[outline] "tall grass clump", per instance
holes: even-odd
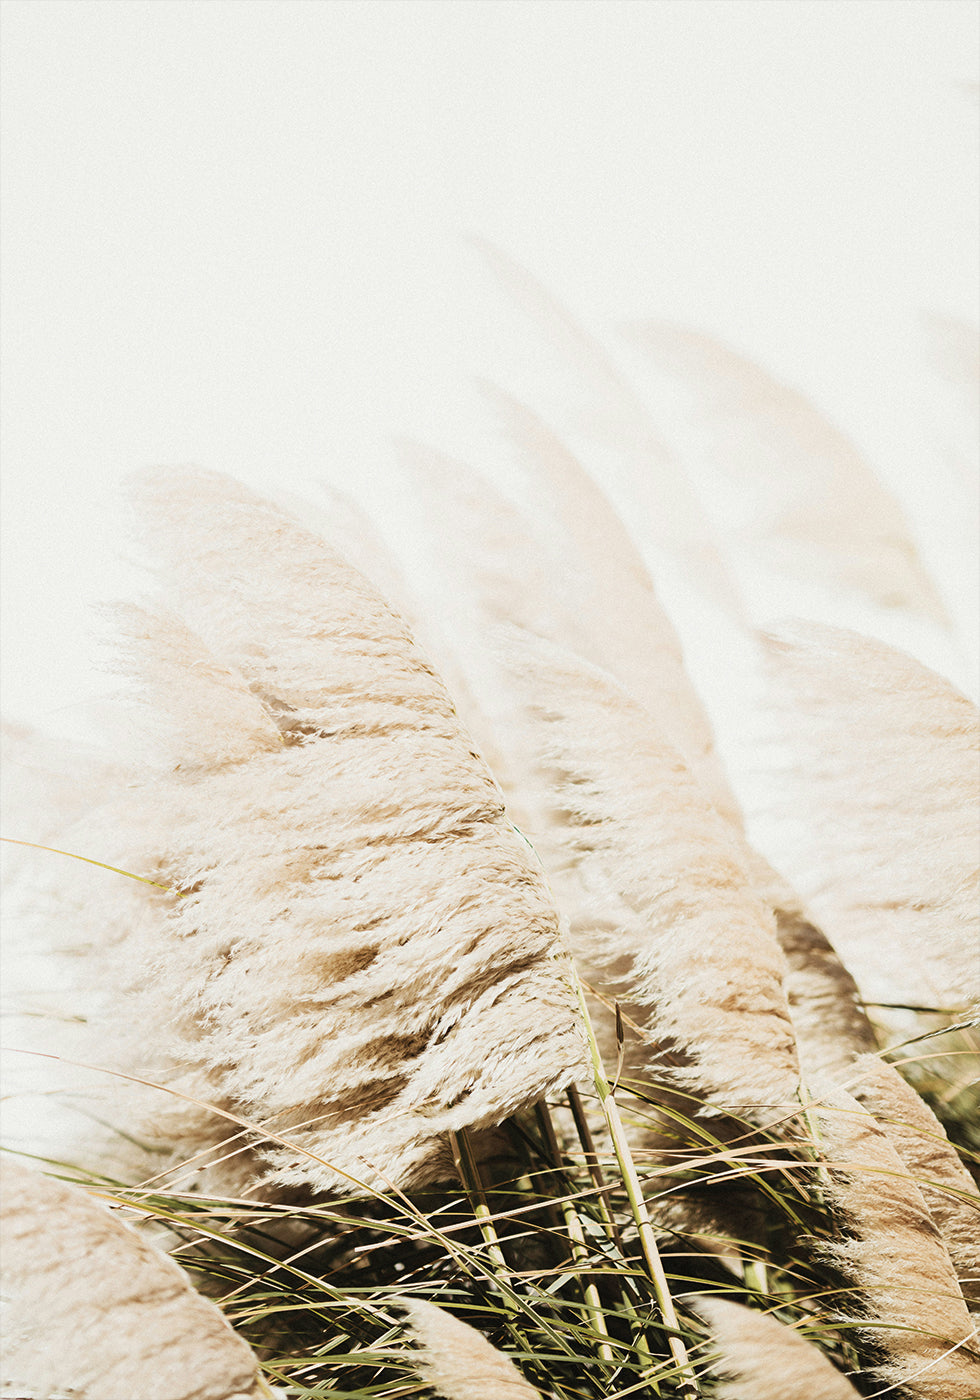
[[[976,1069],[976,710],[947,680],[889,646],[827,622],[760,637],[737,585],[747,540],[727,540],[658,439],[644,402],[539,287],[491,251],[488,255],[576,389],[569,423],[551,426],[514,399],[488,388],[511,490],[418,443],[401,460],[431,529],[421,570],[335,496],[323,523],[210,471],[151,472],[132,489],[140,539],[155,568],[153,595],[118,610],[115,668],[125,678],[104,749],[75,754],[12,725],[9,766],[20,777],[11,884],[29,972],[13,997],[22,1100],[62,1106],[12,1137],[4,1171],[5,1289],[11,1304],[0,1377],[3,1400],[310,1400],[314,1398],[845,1400],[976,1400],[980,1201],[971,1083]],[[809,404],[704,339],[643,327],[642,344],[707,385],[718,451],[756,483],[774,443],[798,460],[779,482],[779,511],[757,532],[755,558],[908,613],[939,636],[949,623],[889,494]],[[651,575],[702,589],[742,704],[758,682],[756,785],[726,768],[711,711]],[[594,444],[616,486],[634,485],[642,550],[579,455]],[[800,560],[783,548],[797,514]]]

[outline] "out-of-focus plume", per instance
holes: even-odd
[[[691,1300],[690,1306],[709,1326],[718,1353],[711,1370],[717,1377],[713,1393],[720,1400],[857,1400],[859,1393],[819,1350],[795,1329],[781,1323],[771,1316],[722,1297],[710,1296]]]
[[[973,1326],[949,1256],[919,1188],[898,1153],[870,1115],[842,1090],[827,1090],[816,1107],[823,1159],[828,1165],[830,1198],[838,1214],[841,1234],[828,1253],[854,1289],[854,1309],[846,1312],[881,1353],[880,1377],[917,1400],[973,1400],[980,1383],[980,1354]]]
[[[456,1318],[444,1309],[424,1300],[405,1298],[398,1303],[407,1315],[410,1329],[419,1349],[410,1359],[423,1380],[445,1400],[517,1400],[541,1400],[541,1393],[525,1380],[511,1359],[496,1349],[474,1328]]]
[[[657,323],[642,323],[630,329],[630,337],[662,367],[685,378],[697,392],[697,421],[704,447],[697,455],[698,478],[715,508],[717,526],[739,558],[778,574],[863,593],[880,607],[911,611],[941,623],[946,617],[932,581],[920,563],[903,512],[894,497],[882,486],[853,442],[829,422],[810,400],[717,340],[685,328]]]
[[[5,1159],[0,1167],[4,1280],[4,1320],[0,1386],[5,1396],[69,1396],[87,1400],[260,1400],[277,1395],[260,1376],[258,1359],[214,1304],[197,1293],[180,1267],[81,1188],[58,1181]]]
[[[663,566],[733,621],[741,615],[739,591],[719,549],[703,505],[680,464],[668,452],[642,399],[597,341],[552,294],[523,267],[485,239],[473,239],[486,264],[533,330],[537,349],[548,357],[553,373],[551,384],[560,386],[550,397],[547,413],[564,436],[571,435],[600,467],[603,481],[632,505],[630,516],[637,518],[638,539],[655,553]]]
[[[866,1002],[959,1009],[980,995],[976,842],[978,718],[976,708],[948,682],[899,651],[849,632],[809,625],[771,637],[767,644],[773,698],[771,719],[779,749],[766,777],[773,788],[765,811],[753,826],[762,848],[789,877],[855,977]]]

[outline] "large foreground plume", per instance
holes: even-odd
[[[186,1273],[161,1249],[155,1248],[85,1191],[6,1160],[0,1166],[5,1307],[0,1387],[4,1396],[71,1396],[80,1400],[261,1400],[278,1395],[260,1378],[257,1358],[214,1305],[195,1291]]]
[[[131,884],[139,917],[128,907],[107,963],[116,1017],[130,1033],[119,1062],[129,1072],[159,1077],[188,1098],[232,1112],[280,1144],[268,1149],[281,1178],[327,1185],[416,1179],[446,1172],[443,1139],[447,1130],[498,1123],[518,1107],[569,1082],[582,1062],[582,1047],[559,944],[557,912],[533,857],[504,812],[499,790],[462,729],[447,693],[401,621],[357,572],[294,519],[222,476],[175,472],[144,481],[136,492],[173,613],[130,612],[127,660],[150,705],[140,744],[152,737],[155,760],[118,804],[100,815],[101,850],[114,840],[115,864],[154,878],[166,891]],[[224,1121],[184,1101],[182,1140],[217,1141]]]

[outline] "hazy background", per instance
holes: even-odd
[[[91,670],[90,602],[139,586],[115,522],[119,480],[136,467],[197,462],[267,485],[302,490],[326,475],[381,503],[397,501],[387,441],[398,432],[464,450],[480,436],[467,380],[474,369],[519,386],[533,379],[533,358],[464,237],[487,237],[541,277],[589,325],[608,333],[622,320],[660,316],[719,336],[807,392],[854,437],[904,500],[928,560],[949,555],[933,477],[956,432],[954,403],[931,366],[920,312],[978,320],[976,79],[980,10],[968,0],[282,0],[8,0],[4,6],[3,397],[5,508],[3,599],[6,713],[68,731],[105,681]]]

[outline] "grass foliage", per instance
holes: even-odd
[[[267,1379],[292,1400],[325,1396],[380,1400],[432,1395],[413,1364],[414,1344],[400,1303],[413,1296],[437,1303],[477,1329],[518,1364],[526,1378],[551,1400],[619,1400],[629,1396],[679,1400],[714,1394],[716,1349],[691,1300],[713,1293],[771,1315],[817,1346],[866,1396],[888,1393],[868,1372],[881,1356],[861,1335],[861,1298],[852,1296],[822,1249],[838,1234],[838,1223],[824,1197],[818,1154],[805,1140],[807,1113],[768,1132],[704,1112],[705,1108],[652,1081],[617,1083],[614,1095],[630,1128],[664,1145],[636,1161],[647,1208],[659,1222],[680,1202],[679,1216],[747,1222],[752,1234],[659,1227],[657,1244],[678,1324],[670,1330],[640,1242],[636,1216],[613,1150],[592,1135],[599,1102],[573,1088],[562,1100],[537,1105],[489,1134],[458,1133],[450,1139],[456,1180],[408,1194],[395,1190],[325,1200],[298,1189],[278,1199],[233,1199],[171,1184],[205,1164],[185,1163],[137,1186],[49,1162],[51,1173],[78,1183],[159,1239],[255,1349]],[[975,1066],[977,1026],[967,1023],[935,1030],[892,1056],[938,1110],[971,1171],[980,1178],[980,1159],[968,1145],[975,1132],[968,1072]],[[240,1151],[246,1132],[229,1135],[224,1151]]]

